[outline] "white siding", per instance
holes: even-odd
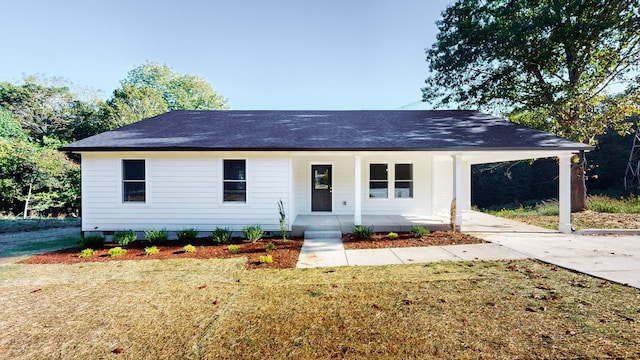
[[[435,156],[433,159],[433,170],[432,174],[433,180],[433,210],[434,214],[443,215],[450,215],[451,203],[453,196],[453,161],[451,156]]]
[[[281,198],[287,210],[289,203],[289,159],[287,155],[275,154],[270,155],[230,153],[192,152],[151,152],[147,153],[82,153],[83,215],[83,231],[110,231],[130,228],[138,231],[162,228],[177,230],[187,227],[196,227],[202,231],[209,231],[218,226],[239,230],[246,225],[260,224],[265,230],[279,231],[277,203]],[[240,204],[222,203],[222,159],[247,159],[247,202]],[[122,203],[121,159],[146,159],[146,203]]]

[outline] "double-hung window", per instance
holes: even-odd
[[[122,160],[122,171],[123,193],[123,202],[146,202],[145,170],[145,160]]]
[[[395,192],[395,198],[413,198],[413,168],[412,164],[395,164]]]
[[[224,175],[223,176],[223,202],[246,202],[246,191],[247,187],[246,174],[246,160],[223,160]]]
[[[388,164],[370,164],[369,198],[388,198]]]

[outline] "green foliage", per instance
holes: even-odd
[[[19,122],[14,119],[11,113],[7,110],[0,106],[0,138],[16,140],[27,141],[28,137],[21,127]]]
[[[391,240],[393,240],[398,239],[399,235],[397,233],[393,232],[389,232],[387,235],[387,238]]]
[[[500,216],[555,216],[559,215],[559,205],[557,201],[545,201],[538,203],[534,203],[533,205],[521,206],[523,205],[513,208],[503,208],[497,211],[488,211],[489,213],[494,214]]]
[[[232,245],[234,244],[227,246],[227,250],[233,254],[238,254],[240,249],[241,248],[237,245]]]
[[[266,251],[272,251],[276,249],[276,247],[274,243],[270,241],[271,242],[268,242],[265,248]]]
[[[587,209],[598,212],[607,213],[631,213],[636,214],[640,213],[640,196],[630,196],[626,198],[615,199],[605,196],[589,196],[587,202]]]
[[[97,248],[102,247],[103,244],[105,239],[103,236],[99,235],[88,235],[83,237],[82,237],[81,241],[84,246],[91,248]]]
[[[153,246],[149,247],[145,247],[145,255],[148,256],[150,256],[159,253],[159,248],[156,246]]]
[[[374,234],[373,227],[371,226],[359,225],[357,225],[353,227],[352,232],[357,238],[364,239],[370,239],[373,235]]]
[[[94,250],[90,248],[86,248],[81,251],[78,256],[80,258],[86,258],[91,257],[95,254]]]
[[[145,238],[150,244],[155,245],[161,244],[165,242],[168,238],[168,232],[165,228],[160,230],[153,230],[145,231]]]
[[[196,252],[196,247],[190,244],[183,246],[183,249],[185,252],[192,253]]]
[[[212,236],[213,241],[219,244],[228,243],[231,239],[232,233],[230,229],[226,228],[222,228],[216,227],[216,228],[212,233],[211,238]]]
[[[262,264],[269,264],[273,262],[273,258],[272,255],[264,255],[259,257],[259,262]]]
[[[191,241],[197,238],[197,237],[199,233],[198,229],[194,228],[187,228],[189,229],[184,229],[177,231],[177,238],[180,240],[187,241]]]
[[[278,203],[279,221],[281,236],[285,241],[286,239],[287,228],[286,225],[286,214],[284,208],[284,206],[282,200],[279,200]]]
[[[247,226],[242,229],[242,234],[243,232],[244,237],[252,242],[255,242],[259,240],[263,237],[264,233],[260,225],[256,225],[252,226]]]
[[[127,251],[126,249],[119,247],[114,247],[108,250],[108,255],[111,257],[117,257],[125,255]]]
[[[420,225],[415,225],[410,228],[410,231],[414,237],[424,237],[430,234],[430,230]]]
[[[134,241],[137,239],[137,235],[135,231],[134,231],[130,229],[129,230],[123,231],[118,231],[114,233],[113,240],[114,242],[122,246],[125,246]]]

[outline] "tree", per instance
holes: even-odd
[[[638,110],[640,87],[637,72],[640,62],[640,4],[634,0],[459,0],[443,11],[443,17],[438,23],[439,31],[436,42],[426,53],[431,73],[424,83],[423,100],[437,102],[438,106],[448,105],[469,106],[501,113],[511,120],[581,142],[593,144],[596,136],[604,133],[609,126],[622,133],[630,129],[628,117]],[[572,172],[572,210],[577,211],[584,209],[586,194],[584,171],[584,157],[580,155]],[[616,88],[620,94],[610,96]]]
[[[172,110],[189,110],[228,109],[227,99],[216,93],[207,81],[198,76],[178,74],[166,65],[160,65],[150,61],[131,70],[125,79],[121,81],[121,87],[114,91],[112,98],[108,100],[103,110],[103,116],[111,128],[115,128]]]

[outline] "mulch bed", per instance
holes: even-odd
[[[124,247],[127,251],[125,255],[111,258],[107,253],[109,249],[119,245],[106,242],[100,249],[94,249],[95,253],[92,257],[81,258],[77,255],[85,248],[81,246],[36,255],[18,262],[24,264],[49,264],[58,263],[71,264],[87,262],[101,262],[119,260],[142,260],[187,258],[206,259],[214,258],[221,259],[227,258],[248,257],[248,269],[276,268],[274,269],[295,268],[303,242],[302,238],[283,240],[279,238],[262,239],[254,243],[238,238],[234,238],[231,243],[239,246],[239,251],[236,255],[228,250],[229,244],[217,245],[209,238],[199,238],[190,243],[197,248],[195,252],[184,252],[183,247],[188,243],[176,240],[169,240],[163,245],[158,246],[159,253],[147,256],[144,249],[150,245],[145,241],[136,241]],[[398,239],[391,240],[387,238],[387,233],[377,233],[370,239],[359,239],[349,233],[342,238],[345,249],[369,249],[403,247],[418,247],[484,243],[485,242],[468,234],[438,231],[421,238],[414,237],[409,233],[398,233]],[[260,262],[259,257],[272,254],[273,262],[269,264]],[[269,242],[274,242],[275,249],[267,252],[266,247]]]
[[[413,237],[411,233],[398,233],[398,238],[393,240],[387,238],[387,233],[377,233],[370,239],[361,239],[356,237],[352,234],[347,234],[342,238],[345,249],[370,249],[385,248],[408,247],[441,246],[449,245],[472,244],[484,243],[484,241],[470,235],[458,232],[442,231],[437,231],[421,238]]]
[[[113,258],[107,255],[109,249],[119,245],[106,242],[103,247],[95,250],[93,257],[81,258],[77,255],[85,248],[81,246],[36,255],[18,262],[24,264],[42,264],[61,263],[70,264],[88,262],[99,262],[119,260],[142,260],[165,259],[194,258],[199,259],[248,257],[248,268],[252,269],[265,268],[295,268],[304,239],[300,238],[284,240],[280,238],[262,239],[254,243],[240,239],[232,239],[231,244],[239,245],[239,252],[235,255],[227,249],[229,244],[216,245],[210,238],[199,238],[189,243],[197,248],[193,253],[185,252],[182,248],[188,243],[176,240],[169,240],[163,245],[158,246],[160,251],[156,254],[146,256],[144,248],[151,245],[145,241],[136,241],[122,247],[128,251],[125,255]],[[259,257],[272,254],[273,262],[269,264],[260,264]],[[274,243],[275,249],[267,252],[265,248],[270,241]]]

